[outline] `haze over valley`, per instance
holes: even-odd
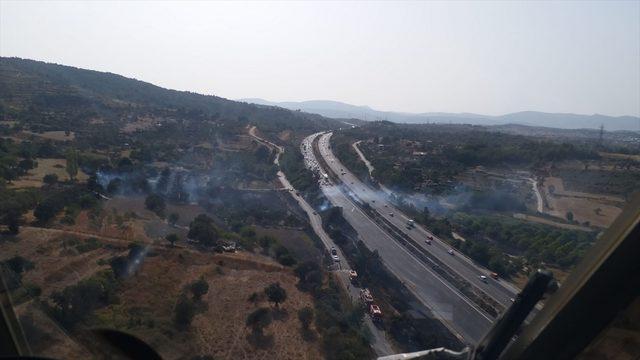
[[[0,358],[110,359],[115,358],[197,360],[229,359],[390,360],[437,354],[429,358],[625,360],[638,357],[640,346],[638,233],[640,191],[640,2],[81,2],[0,0],[0,295],[0,321],[11,334],[0,346]],[[254,95],[270,99],[338,99],[279,102],[246,97]]]
[[[384,120],[401,123],[458,123],[478,125],[498,125],[513,124],[540,127],[548,127],[566,129],[599,129],[602,125],[608,131],[628,130],[633,131],[640,131],[640,117],[634,116],[610,116],[598,114],[588,115],[565,113],[547,113],[536,111],[525,111],[497,116],[492,116],[467,113],[411,113],[391,111],[379,111],[367,106],[357,106],[336,101],[322,100],[314,100],[294,102],[274,102],[257,98],[244,98],[237,101],[262,105],[283,107],[292,110],[299,110],[310,113],[315,113],[331,118],[356,119],[372,121]]]

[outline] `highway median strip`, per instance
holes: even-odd
[[[367,215],[401,245],[421,261],[429,266],[446,281],[457,289],[466,297],[478,306],[489,315],[495,318],[505,309],[504,307],[481,290],[476,288],[463,278],[450,269],[447,265],[435,257],[429,255],[427,251],[423,249],[412,239],[383,217],[355,195],[349,191],[346,191],[342,186],[338,185],[341,191],[346,195]],[[336,184],[343,183],[328,165],[320,153],[316,153],[317,147],[317,139],[314,140],[313,150],[316,154],[316,158],[325,170],[331,180]]]

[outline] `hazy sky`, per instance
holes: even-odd
[[[527,110],[640,116],[640,2],[497,2],[449,3],[427,2],[234,3],[108,2],[21,2],[0,1],[0,55],[35,59],[121,74],[165,87],[217,95],[229,98],[258,97],[276,101],[330,99],[387,110],[418,112],[434,111],[497,114]]]

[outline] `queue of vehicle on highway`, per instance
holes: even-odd
[[[310,138],[306,138],[301,145],[301,150],[304,158],[305,164],[308,168],[318,175],[318,181],[321,186],[326,186],[331,185],[327,174],[323,171],[313,155],[312,141],[308,140]],[[365,288],[360,290],[360,298],[368,313],[371,319],[374,323],[378,323],[382,321],[382,312],[380,308],[374,301],[369,289]],[[357,272],[354,270],[349,270],[349,279],[353,285],[357,285]],[[337,250],[332,246],[330,250],[330,255],[333,261],[337,262],[341,261],[337,254]],[[342,175],[345,174],[344,169],[342,169]]]
[[[329,136],[324,136],[319,139],[320,151],[324,158],[328,161],[328,165],[333,168],[336,173],[340,174],[341,180],[346,184],[354,185],[354,180],[344,176],[347,175],[354,176],[348,173],[347,169],[337,166],[340,162],[334,162],[335,157],[330,151]],[[491,278],[497,281],[499,280],[498,274],[494,272],[483,272],[484,269],[475,267],[476,269],[482,271],[477,276],[478,281],[477,285],[482,287],[482,284],[487,284],[489,283],[488,279]],[[406,230],[411,232],[420,236],[420,232],[411,231],[415,228],[415,221],[411,219],[407,219]],[[431,245],[435,237],[426,230],[426,234],[425,245]],[[397,219],[405,217],[400,214],[396,215],[393,211],[387,212],[389,218]],[[451,247],[445,249],[449,256],[456,256],[456,251]],[[392,207],[382,202],[382,204],[386,210],[391,210]],[[363,194],[371,194],[371,192],[364,188],[362,188]],[[377,202],[372,198],[370,201],[372,205]],[[375,192],[372,197],[376,196]]]
[[[415,222],[413,219],[408,219],[410,220],[407,220],[406,228],[407,230],[411,230],[416,227],[415,226]],[[433,240],[434,239],[432,235],[427,235],[425,241],[426,245],[431,245]],[[488,277],[485,275],[479,275],[479,279],[484,283],[488,283]],[[496,272],[492,272],[488,275],[495,280],[498,280],[499,278],[498,274]],[[454,256],[455,256],[455,252],[453,248],[449,248],[447,251],[449,255]],[[393,216],[393,213],[390,213],[391,216]]]
[[[319,180],[320,185],[330,185],[328,175],[323,170],[320,165],[316,160],[312,153],[313,152],[312,141],[307,140],[308,138],[302,143],[301,148],[307,167],[315,173],[319,175]],[[406,225],[407,230],[411,230],[415,228],[415,220],[411,219],[408,219]],[[426,235],[425,243],[430,246],[434,239],[433,235]],[[484,284],[488,283],[488,276],[481,274],[477,276]],[[457,252],[452,248],[448,248],[447,253],[451,256],[455,256]],[[499,279],[498,273],[493,272],[488,275],[495,280]],[[341,176],[345,176],[346,172],[344,168],[340,168],[340,172]],[[396,216],[392,211],[387,214],[391,217]],[[329,143],[325,143],[322,145],[329,147]],[[388,208],[388,204],[384,204],[384,208]],[[335,160],[331,159],[328,161],[332,162]],[[367,191],[363,187],[362,191]],[[375,199],[371,201],[375,204]],[[322,139],[319,141],[327,141]],[[336,261],[340,261],[335,259],[334,259]],[[352,186],[353,182],[351,182]]]

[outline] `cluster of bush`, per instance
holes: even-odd
[[[299,227],[303,225],[303,221],[289,211],[286,202],[275,192],[252,192],[235,190],[226,186],[214,186],[210,184],[206,192],[207,196],[200,199],[199,203],[212,213],[216,214],[216,217],[223,220],[229,226],[234,226],[237,224],[254,224],[264,226],[284,226]]]
[[[11,139],[0,138],[0,178],[1,182],[15,180],[20,176],[24,175],[30,170],[36,167],[37,163],[34,159],[39,156],[47,156],[51,152],[53,156],[58,152],[53,146],[51,142],[41,142],[35,143],[31,141],[25,141],[18,143]]]
[[[287,146],[280,159],[280,165],[287,178],[294,188],[305,193],[316,192],[320,190],[312,172],[305,167],[303,155],[301,153],[298,148],[291,146]]]
[[[45,307],[49,314],[61,324],[65,329],[72,329],[82,322],[88,319],[93,312],[97,309],[119,301],[116,295],[119,283],[113,271],[109,269],[100,271],[88,279],[82,280],[76,284],[65,288],[61,291],[57,291],[51,294],[50,299],[53,304],[45,303]]]
[[[198,312],[202,312],[206,310],[207,304],[202,299],[203,296],[209,292],[209,283],[202,277],[197,280],[187,285],[176,303],[174,310],[174,324],[180,329],[185,329],[189,327],[193,319]]]
[[[522,265],[515,260],[504,256],[505,250],[524,257],[527,263],[534,267],[543,263],[568,268],[581,259],[584,253],[595,240],[595,233],[582,231],[563,229],[541,224],[534,224],[516,219],[487,215],[475,215],[463,213],[455,213],[450,219],[457,231],[464,236],[467,241],[456,243],[461,250],[480,263],[499,273],[512,274]]]
[[[271,284],[264,288],[262,294],[259,294],[255,292],[249,297],[248,301],[255,303],[264,296],[270,302],[277,306],[275,311],[266,307],[261,307],[248,314],[246,321],[246,326],[251,328],[252,332],[248,338],[249,342],[258,346],[264,346],[270,344],[273,338],[272,336],[265,336],[264,330],[273,320],[275,315],[279,315],[281,311],[279,305],[287,299],[287,295],[286,290],[277,282]]]
[[[297,261],[295,257],[286,247],[281,244],[277,238],[270,236],[266,235],[258,238],[258,243],[261,248],[263,253],[272,255],[279,263],[285,266],[291,266],[296,265]]]
[[[389,187],[411,192],[420,187],[428,180],[429,184],[427,191],[437,193],[448,191],[457,182],[455,176],[469,167],[480,166],[535,166],[542,163],[566,160],[576,160],[597,159],[599,156],[596,150],[588,144],[561,142],[537,139],[530,137],[487,131],[482,128],[463,125],[425,124],[395,124],[387,122],[374,122],[358,128],[345,130],[342,134],[351,141],[359,139],[373,140],[372,144],[363,143],[368,158],[372,163],[375,169],[374,177]],[[358,173],[364,164],[349,159],[348,151],[341,151],[347,155],[341,157],[345,165]],[[414,152],[426,153],[428,156],[414,156]]]
[[[20,256],[15,256],[0,262],[0,277],[3,280],[11,298],[13,304],[16,305],[35,297],[39,296],[41,293],[41,288],[33,283],[24,283],[21,276],[26,272],[31,270],[36,266],[33,262]]]
[[[332,146],[333,152],[339,159],[342,164],[346,166],[349,170],[362,179],[369,180],[369,175],[368,170],[366,166],[360,158],[351,144],[353,143],[353,139],[345,136],[341,133],[339,133],[332,137]]]
[[[96,237],[91,237],[85,240],[82,240],[74,236],[70,236],[62,240],[63,246],[64,249],[68,249],[72,248],[80,254],[92,251],[97,249],[103,247],[103,245]]]
[[[55,217],[56,215],[64,209],[66,214],[64,221],[68,223],[73,223],[75,218],[80,209],[90,209],[96,207],[99,203],[96,195],[85,187],[77,184],[58,189],[48,191],[39,202],[34,209],[34,215],[41,224],[45,224]]]
[[[341,292],[338,285],[332,277],[325,278],[320,264],[312,261],[306,261],[297,266],[294,271],[299,280],[298,286],[301,290],[310,292],[314,299],[316,329],[322,335],[323,343],[323,350],[326,357],[332,359],[359,359],[371,357],[369,342],[363,322],[364,312],[363,307],[350,303]]]

